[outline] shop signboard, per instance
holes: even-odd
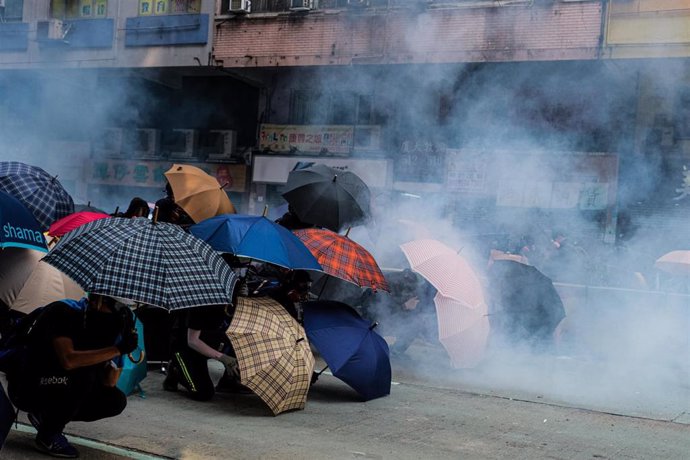
[[[162,189],[166,182],[164,174],[174,163],[169,161],[146,161],[110,159],[91,159],[87,171],[87,182],[91,184],[114,185],[149,187],[157,187]],[[195,166],[216,177],[221,185],[225,185],[224,190],[228,192],[244,192],[246,185],[246,165],[242,164],[202,163],[193,163],[179,162],[179,164],[187,164]]]
[[[347,155],[352,151],[354,129],[353,125],[288,125],[262,124],[259,137],[259,149],[280,152],[296,151],[305,154],[326,154]]]
[[[402,143],[400,154],[396,158],[394,169],[394,181],[399,182],[428,183],[443,183],[445,178],[445,171],[444,167],[445,163],[445,147],[429,141],[408,141]]]
[[[589,211],[604,210],[615,205],[616,198],[618,162],[616,155],[608,154],[572,152],[537,153],[533,152],[483,151],[464,149],[448,149],[446,160],[446,190],[456,193],[495,198],[495,206],[552,209],[577,209]]]

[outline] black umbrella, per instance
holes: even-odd
[[[47,230],[53,222],[74,212],[74,204],[72,198],[57,179],[57,176],[52,176],[39,167],[19,162],[9,161],[11,162],[0,162],[0,189],[15,197],[30,210],[43,230]]]
[[[501,334],[506,338],[515,342],[523,342],[539,345],[548,344],[556,327],[565,316],[565,311],[562,301],[551,280],[533,266],[510,260],[495,260],[489,271],[489,287],[490,295],[489,316],[492,332]]]
[[[317,164],[310,167],[289,172],[288,180],[283,195],[301,221],[332,230],[338,232],[346,225],[355,223],[366,219],[370,213],[370,192],[367,186],[358,176],[351,172],[338,170],[321,164]]]

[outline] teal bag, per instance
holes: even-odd
[[[136,393],[141,397],[146,397],[139,383],[143,381],[147,374],[147,362],[144,345],[144,327],[140,320],[136,318],[135,327],[138,333],[138,346],[136,350],[129,355],[138,362],[133,362],[129,356],[122,356],[122,370],[116,386],[126,395],[130,395]]]

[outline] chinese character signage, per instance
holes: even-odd
[[[354,126],[326,125],[322,126],[314,125],[283,125],[263,124],[261,127],[259,143],[261,149],[269,149],[275,152],[283,152],[296,151],[300,153],[329,154],[336,154],[345,155],[350,153],[353,143]]]
[[[401,151],[394,164],[394,180],[397,182],[408,182],[443,183],[445,176],[445,147],[437,145],[429,141],[403,141]]]
[[[446,190],[452,192],[485,196],[495,196],[496,206],[553,209],[577,209],[590,211],[603,210],[615,204],[618,164],[616,155],[591,154],[567,152],[549,154],[522,152],[492,152],[448,149],[446,161]]]
[[[147,161],[104,159],[91,159],[87,174],[87,183],[96,184],[149,187],[162,188],[166,181],[164,174],[172,166],[173,162],[161,161]],[[246,165],[229,164],[189,163],[216,177],[221,185],[224,185],[224,190],[230,192],[244,192],[246,184]]]

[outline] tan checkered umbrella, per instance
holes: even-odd
[[[268,297],[239,297],[232,322],[227,332],[237,356],[241,379],[241,383],[247,386],[269,406],[275,415],[285,411],[304,408],[314,366],[314,360],[304,329],[287,312],[280,304]]]

